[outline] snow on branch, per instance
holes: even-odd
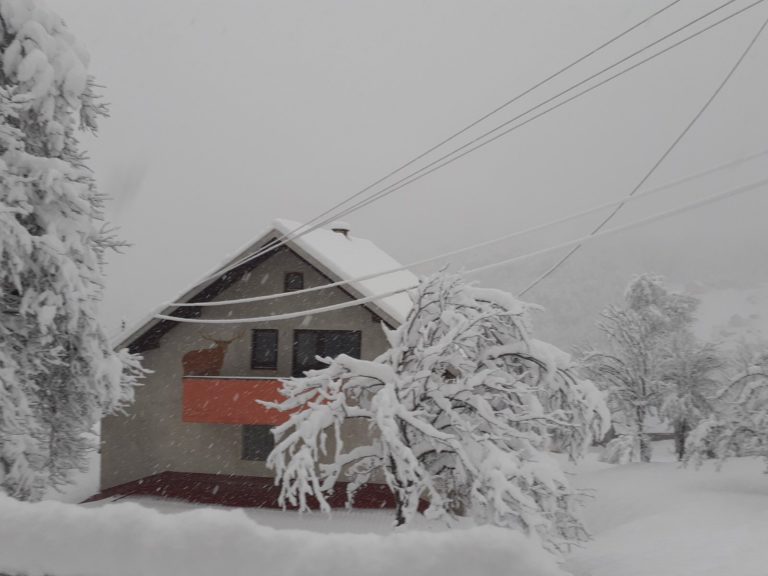
[[[77,131],[83,126],[93,131],[97,117],[104,114],[87,73],[88,56],[58,16],[37,0],[0,0],[0,48],[3,57],[0,78],[0,490],[21,499],[39,499],[47,486],[63,486],[72,472],[85,466],[87,451],[93,447],[87,435],[104,414],[117,411],[132,400],[134,386],[143,373],[137,356],[113,351],[98,321],[98,306],[103,286],[104,251],[122,245],[104,223],[104,196],[99,193],[77,142]]]
[[[424,280],[412,294],[413,308],[403,325],[387,333],[390,349],[372,362],[343,356],[326,360],[328,367],[284,382],[285,401],[272,407],[292,412],[290,419],[275,430],[276,446],[268,460],[281,486],[281,501],[306,509],[309,496],[316,498],[324,509],[329,509],[324,495],[341,475],[350,478],[353,489],[366,481],[386,482],[396,498],[396,525],[409,523],[423,504],[428,516],[451,522],[465,516],[477,522],[521,530],[554,551],[587,535],[576,515],[576,495],[548,451],[558,449],[576,459],[595,437],[603,434],[610,419],[600,392],[589,382],[578,379],[571,371],[569,355],[530,337],[529,306],[502,292],[468,286],[457,276],[437,274]]]

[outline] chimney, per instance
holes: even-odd
[[[331,226],[331,230],[336,233],[343,235],[347,239],[349,238],[349,234],[351,227],[347,222],[339,221],[335,221]]]

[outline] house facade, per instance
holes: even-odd
[[[323,365],[316,358],[344,354],[372,360],[388,347],[382,325],[393,327],[403,321],[411,303],[406,294],[399,294],[379,300],[328,312],[275,321],[228,324],[180,323],[151,317],[121,337],[117,345],[142,354],[144,367],[152,371],[135,391],[135,401],[124,414],[107,416],[101,424],[101,497],[120,494],[139,494],[176,497],[197,501],[226,504],[276,506],[277,489],[265,461],[274,444],[270,428],[286,420],[286,414],[263,407],[257,400],[279,400],[280,380]],[[246,258],[299,226],[292,222],[276,221],[271,229],[220,267],[223,273],[215,274],[180,297],[176,302],[209,303],[286,293],[286,297],[219,306],[165,307],[163,314],[200,319],[254,318],[325,307],[412,286],[418,281],[410,272],[402,271],[309,293],[300,290],[395,269],[399,264],[369,241],[350,236],[347,229],[313,231],[257,258]],[[370,485],[361,505],[380,506],[389,503],[386,488]],[[344,442],[352,445],[364,438],[368,431],[358,423],[347,423],[342,433]],[[343,485],[336,500],[343,505]]]

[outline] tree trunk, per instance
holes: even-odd
[[[646,463],[651,461],[652,447],[650,437],[644,432],[644,424],[646,412],[644,407],[639,407],[636,409],[637,423],[637,434],[639,446],[639,455],[640,461]]]
[[[675,450],[679,461],[683,460],[685,456],[685,445],[690,428],[687,420],[682,420],[675,423],[674,435],[675,443]]]
[[[396,505],[395,510],[395,527],[403,526],[406,522],[405,509],[405,502],[403,501],[402,490],[402,486],[396,479],[393,487],[390,487],[394,496]],[[397,467],[394,459],[390,454],[389,459],[389,468],[390,472],[395,479],[397,478]]]
[[[651,461],[652,451],[651,438],[646,434],[642,432],[639,436],[640,450],[640,456],[641,462],[647,463]]]
[[[395,496],[396,500],[395,521],[395,526],[398,527],[404,525],[406,522],[404,511],[404,504],[397,494]]]

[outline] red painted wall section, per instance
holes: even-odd
[[[279,425],[288,420],[290,413],[266,408],[256,401],[281,401],[285,399],[279,392],[281,385],[280,380],[244,378],[203,378],[191,376],[183,378],[183,421],[198,423],[237,424],[245,425],[250,424]]]
[[[107,489],[89,498],[84,502],[90,502],[110,498],[117,498],[131,496],[147,496],[171,498],[197,503],[240,507],[281,508],[278,501],[280,487],[276,486],[273,478],[234,476],[168,471]],[[386,485],[368,483],[359,487],[355,494],[353,507],[367,509],[395,508],[395,497]],[[347,483],[338,482],[327,496],[330,506],[334,508],[345,508],[347,501]],[[318,508],[316,500],[310,496],[308,504],[313,510]],[[419,511],[423,512],[427,507],[427,502],[420,501]],[[288,505],[287,509],[296,509]]]

